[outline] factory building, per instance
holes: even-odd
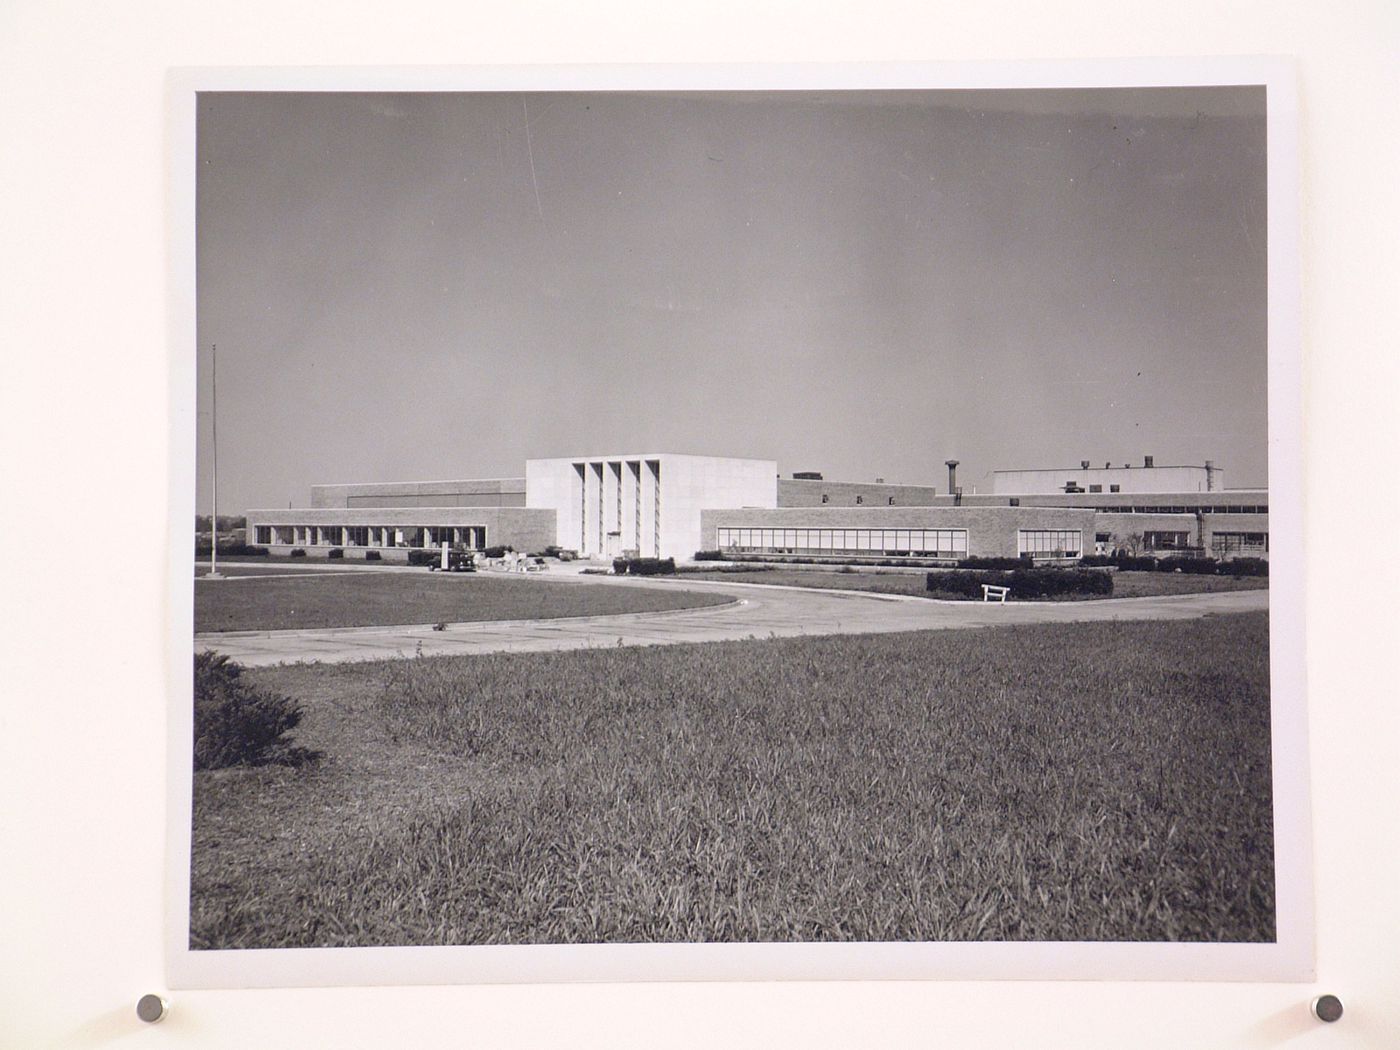
[[[941,494],[934,486],[830,481],[812,470],[779,479],[773,460],[654,453],[529,459],[524,478],[314,486],[309,508],[248,511],[249,540],[273,551],[342,549],[349,558],[376,550],[383,561],[407,561],[408,551],[450,544],[479,549],[506,544],[522,552],[558,547],[601,559],[625,555],[687,559],[703,549],[739,556],[826,560],[955,561],[970,557],[1023,557],[1060,563],[1126,548],[1134,553],[1268,557],[1268,502],[1266,490],[1226,490],[1216,466],[1155,466],[1150,456],[1139,466],[993,472],[992,492],[967,494],[956,483],[957,461],[948,461],[949,487]]]

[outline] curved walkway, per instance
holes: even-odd
[[[300,662],[345,662],[392,658],[421,652],[428,655],[466,655],[495,652],[553,651],[624,645],[654,645],[740,639],[985,627],[999,625],[1188,618],[1217,614],[1268,610],[1269,590],[1257,590],[1057,603],[1039,602],[996,604],[934,601],[926,598],[722,582],[641,581],[628,577],[627,585],[722,589],[739,599],[733,604],[688,610],[563,619],[449,624],[440,632],[429,625],[195,634],[195,649],[216,649],[248,667]],[[598,577],[583,585],[608,586],[610,578]]]

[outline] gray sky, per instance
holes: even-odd
[[[780,471],[822,470],[828,478],[946,484],[945,458],[959,458],[963,486],[986,486],[990,469],[1135,462],[1194,463],[1214,458],[1232,488],[1266,483],[1266,246],[1264,89],[1172,88],[1123,90],[804,93],[201,94],[198,133],[199,509],[208,511],[209,344],[219,345],[220,511],[306,504],[311,483],[521,475],[525,458],[641,450],[776,458]]]

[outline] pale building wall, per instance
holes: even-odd
[[[558,546],[577,549],[581,554],[604,557],[635,549],[643,556],[690,558],[700,547],[700,514],[703,509],[726,507],[776,507],[776,461],[653,453],[622,454],[528,460],[526,466],[526,507],[555,510]]]

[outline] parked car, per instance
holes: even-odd
[[[468,550],[448,550],[448,556],[447,571],[462,572],[476,572],[475,559],[475,553]],[[427,562],[428,571],[435,571],[442,567],[440,555]]]

